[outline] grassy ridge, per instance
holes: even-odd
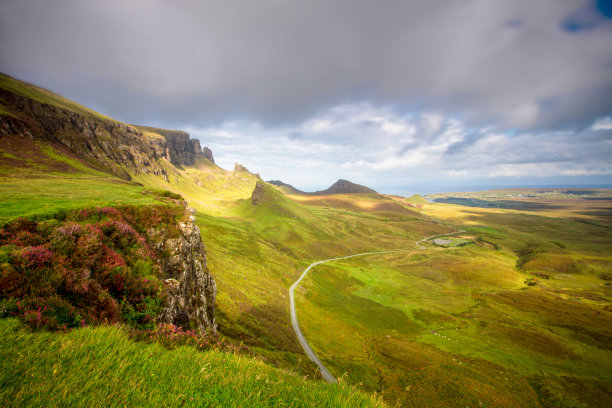
[[[63,334],[40,333],[32,334],[21,328],[15,320],[4,319],[0,321],[0,357],[4,363],[0,374],[0,405],[7,407],[19,406],[70,407],[145,407],[149,406],[248,407],[385,407],[384,403],[375,397],[360,393],[345,385],[334,386],[306,381],[296,375],[270,367],[249,357],[214,351],[200,352],[184,347],[168,350],[156,344],[137,343],[128,339],[125,333],[114,327],[83,328]]]

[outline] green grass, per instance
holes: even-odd
[[[92,175],[107,178],[108,174],[98,170],[92,168],[85,165],[81,162],[64,154],[61,154],[51,147],[42,143],[36,143],[40,148],[44,155],[48,158],[57,162],[64,163],[68,165],[78,172],[85,175]]]
[[[345,384],[331,385],[306,381],[294,374],[268,366],[247,356],[215,351],[200,352],[184,346],[170,351],[155,344],[137,343],[129,339],[126,334],[116,327],[93,327],[80,329],[65,333],[31,333],[21,328],[14,319],[2,319],[0,323],[0,357],[4,363],[0,375],[0,405],[7,407],[19,406],[62,407],[102,406],[107,407],[189,406],[212,407],[385,407],[385,403],[374,397],[358,392]]]
[[[0,104],[0,115],[7,116],[15,117],[14,116],[14,114],[8,110],[7,111],[7,107],[1,103]]]
[[[562,323],[547,321],[508,304],[515,294],[527,290],[541,300],[541,289],[588,303],[584,313],[596,313],[609,295],[599,276],[609,271],[609,230],[605,222],[590,222],[499,210],[471,209],[454,210],[452,206],[418,203],[426,213],[445,220],[441,224],[418,211],[411,203],[367,196],[287,197],[271,186],[264,185],[262,199],[255,205],[250,197],[258,177],[246,172],[229,172],[204,162],[178,169],[166,164],[170,182],[153,175],[138,175],[135,179],[141,186],[94,174],[67,159],[63,162],[78,170],[74,173],[31,178],[5,178],[0,210],[3,219],[52,213],[62,209],[118,203],[148,204],[158,201],[158,195],[144,193],[148,190],[168,190],[182,195],[198,210],[197,219],[208,254],[208,263],[217,283],[217,319],[221,334],[247,343],[266,363],[294,370],[311,379],[319,378],[312,364],[305,359],[290,325],[287,288],[310,262],[355,253],[389,249],[411,249],[418,238],[450,232],[453,228],[445,224],[467,225],[466,240],[475,244],[443,249],[426,243],[427,250],[348,260],[315,268],[298,295],[298,311],[304,333],[334,374],[361,389],[378,392],[390,403],[405,406],[479,406],[537,406],[554,402],[559,406],[588,406],[610,383],[605,368],[611,357],[596,339],[606,339],[606,330],[578,335],[586,324],[601,325],[596,318]],[[543,250],[517,271],[518,251],[533,241]],[[575,262],[587,272],[567,275],[567,266]],[[49,157],[62,161],[58,152],[44,150]],[[536,287],[527,287],[528,279],[537,280]],[[495,297],[504,292],[510,297]]]
[[[579,407],[612,405],[610,306],[612,299],[612,220],[607,191],[598,190],[587,196],[539,193],[538,197],[518,197],[515,191],[474,194],[481,205],[503,205],[511,209],[471,207],[430,203],[418,196],[407,198],[369,195],[287,196],[265,183],[256,204],[250,197],[260,178],[244,170],[226,171],[203,159],[192,166],[175,167],[165,160],[156,163],[168,173],[168,180],[152,174],[131,175],[138,185],[99,173],[53,147],[5,140],[0,148],[0,222],[24,215],[40,217],[67,209],[101,205],[157,203],[161,195],[146,191],[167,190],[182,196],[197,210],[196,218],[207,252],[208,265],[217,283],[217,319],[221,334],[246,343],[267,364],[298,371],[303,377],[320,379],[312,364],[306,360],[290,325],[287,289],[310,262],[362,252],[396,249],[414,249],[407,252],[346,260],[316,267],[298,290],[297,305],[302,330],[324,362],[344,382],[383,396],[388,402],[402,406]],[[32,356],[18,371],[6,376],[15,390],[19,376],[32,367],[44,382],[54,379],[51,368],[62,368],[62,344],[78,350],[76,336],[107,337],[108,343],[94,343],[103,350],[115,350],[113,344],[131,350],[119,360],[95,361],[107,370],[127,374],[127,392],[118,377],[111,376],[108,383],[97,374],[96,383],[80,383],[79,369],[72,366],[64,379],[38,389],[28,382],[5,401],[20,401],[14,395],[52,395],[55,386],[64,397],[72,394],[64,389],[78,383],[87,390],[75,405],[102,400],[104,392],[125,402],[124,393],[143,405],[194,403],[188,398],[207,395],[209,389],[231,407],[230,390],[237,404],[316,405],[316,401],[295,392],[317,395],[313,383],[292,382],[297,378],[245,357],[211,353],[193,354],[187,349],[168,351],[127,341],[116,329],[83,329],[64,335],[30,334],[10,328],[22,349],[42,351],[46,368],[39,367]],[[88,114],[89,110],[36,87],[1,76],[0,86],[42,102]],[[425,242],[426,250],[415,250],[414,242],[424,237],[450,233],[458,228],[467,230],[445,249]],[[219,372],[206,379],[212,388],[199,381],[200,368],[214,360]],[[334,395],[319,404],[348,402],[333,387],[320,385]],[[159,138],[162,130],[143,127],[143,138]],[[2,345],[14,358],[13,336]],[[266,387],[273,378],[283,378],[272,389]],[[142,354],[136,364],[120,362]],[[186,375],[195,360],[198,373]],[[78,362],[98,374],[88,360]],[[228,394],[217,384],[226,384]],[[279,400],[287,396],[300,400]]]
[[[145,188],[113,178],[79,177],[53,176],[55,177],[25,179],[21,178],[4,179],[0,181],[0,222],[5,222],[18,217],[42,217],[52,215],[60,211],[74,209],[97,206],[108,206],[128,204],[139,205],[160,204],[159,196],[147,193]]]
[[[610,234],[606,223],[587,223],[571,218],[554,218],[510,211],[470,209],[426,204],[427,214],[445,217],[450,222],[469,221],[463,240],[474,240],[474,244],[444,248],[428,245],[428,250],[353,258],[316,267],[302,285],[297,298],[298,317],[305,336],[334,375],[379,392],[391,403],[398,402],[404,406],[607,406],[612,385],[609,366],[612,361],[612,317],[608,311],[612,295],[605,273],[610,270]],[[539,250],[518,269],[519,249],[533,242]],[[441,392],[454,388],[456,393]],[[457,388],[457,380],[465,385]]]

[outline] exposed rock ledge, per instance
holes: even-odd
[[[158,319],[163,322],[171,323],[184,328],[212,332],[216,332],[216,323],[214,317],[214,306],[216,294],[216,284],[207,266],[206,255],[199,228],[195,223],[195,209],[189,208],[185,202],[186,211],[188,215],[187,220],[178,223],[179,235],[159,237],[160,234],[168,234],[151,228],[148,234],[156,244],[156,250],[164,255],[160,261],[165,280],[167,296],[165,307]]]

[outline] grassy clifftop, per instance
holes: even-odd
[[[271,367],[250,357],[215,351],[200,352],[183,346],[170,351],[159,345],[132,341],[117,327],[101,327],[77,329],[67,333],[31,333],[21,328],[16,320],[4,319],[0,321],[0,357],[4,363],[0,375],[0,406],[91,407],[277,407],[386,407],[384,403],[375,397],[361,393],[346,385],[335,386],[307,381],[294,374]]]

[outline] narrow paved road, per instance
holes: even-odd
[[[327,382],[336,383],[337,379],[330,373],[311,348],[301,332],[298,322],[295,304],[294,291],[302,280],[305,277],[312,267],[327,262],[355,257],[371,255],[413,251],[415,249],[406,249],[404,250],[397,250],[370,252],[357,254],[341,257],[318,261],[311,264],[307,267],[299,278],[293,283],[289,289],[290,304],[291,320],[293,328],[300,343],[309,358],[319,367],[319,371]],[[448,234],[441,234],[428,237],[415,242],[417,249],[426,250],[420,243],[427,240],[441,236],[445,236],[452,235],[464,232],[463,230]]]

